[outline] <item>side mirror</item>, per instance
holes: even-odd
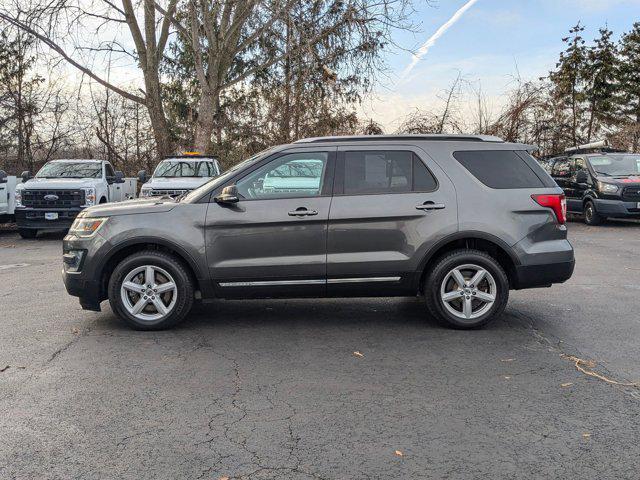
[[[146,170],[140,170],[138,173],[138,181],[141,183],[146,183],[148,179],[147,175]]]
[[[115,171],[115,173],[114,182],[119,184],[124,183],[124,173],[121,171]]]
[[[584,170],[579,170],[576,175],[576,182],[581,184],[585,184],[588,183],[588,176],[586,171]]]
[[[4,170],[0,170],[0,183],[7,183],[7,179],[8,175],[7,174]]]
[[[28,180],[32,178],[32,177],[29,171],[23,171],[21,175],[22,181],[23,183],[28,181]]]
[[[233,204],[239,202],[239,199],[237,191],[237,187],[235,185],[231,185],[223,188],[223,189],[220,195],[214,198],[216,203],[225,204]]]

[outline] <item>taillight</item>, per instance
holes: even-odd
[[[564,194],[535,194],[530,196],[535,202],[544,207],[551,208],[554,212],[559,224],[565,224],[566,220],[567,209],[566,198]]]

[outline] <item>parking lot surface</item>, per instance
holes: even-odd
[[[196,478],[310,479],[499,478],[638,478],[640,470],[640,387],[619,384],[640,383],[640,224],[618,222],[595,228],[571,221],[569,228],[577,259],[576,273],[568,283],[547,289],[514,292],[503,318],[479,331],[444,330],[428,318],[420,299],[352,299],[221,301],[193,313],[178,329],[162,332],[134,332],[122,325],[104,302],[102,313],[81,311],[76,299],[66,295],[61,280],[61,235],[47,235],[35,240],[21,240],[14,231],[0,230],[0,478],[102,478],[157,479]],[[576,362],[587,372],[595,372],[600,378],[578,371]]]

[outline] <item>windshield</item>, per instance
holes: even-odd
[[[158,165],[152,177],[211,177],[216,176],[217,172],[214,163],[210,161],[191,161],[179,160],[164,160]]]
[[[640,154],[611,154],[607,155],[589,157],[589,161],[595,172],[600,175],[611,176],[621,176],[636,175],[640,174]]]
[[[247,167],[259,161],[271,153],[276,148],[273,147],[260,152],[249,158],[237,164],[219,176],[211,180],[199,187],[186,194],[182,199],[182,201],[187,202],[199,198],[202,194],[223,184],[238,171]]]
[[[36,178],[101,178],[102,174],[102,168],[101,163],[97,162],[51,162],[44,165],[36,175]]]

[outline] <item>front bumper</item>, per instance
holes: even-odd
[[[67,229],[70,227],[77,216],[82,210],[82,208],[62,208],[40,209],[25,207],[20,207],[15,209],[15,217],[18,228],[44,230],[56,230]],[[45,219],[45,213],[56,213],[58,218],[51,220]]]
[[[640,218],[640,213],[639,202],[634,201],[632,202],[626,202],[621,200],[599,199],[593,199],[597,213],[603,217],[620,218]]]
[[[63,270],[63,280],[68,294],[74,296],[78,297],[82,308],[86,310],[100,311],[101,293],[101,286],[99,281],[83,278],[82,272],[75,272],[73,273]]]
[[[82,251],[83,255],[75,271],[64,261],[62,275],[64,284],[68,294],[78,297],[82,308],[87,310],[100,311],[100,302],[106,298],[105,286],[102,282],[102,277],[98,260],[111,248],[109,243],[97,232],[92,238],[81,238],[74,235],[66,235],[63,241],[63,256],[72,251]]]

